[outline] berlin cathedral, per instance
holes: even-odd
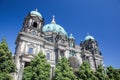
[[[39,13],[37,9],[28,13],[28,15],[24,18],[23,25],[20,31],[19,32],[15,43],[16,45],[14,59],[16,66],[17,70],[15,74],[14,75],[14,80],[22,80],[22,76],[24,68],[30,64],[31,59],[33,59],[35,55],[41,51],[42,51],[45,56],[46,54],[46,58],[49,63],[50,63],[51,67],[51,73],[50,77],[53,77],[54,75],[54,71],[57,61],[63,57],[66,57],[68,60],[70,57],[74,57],[77,60],[79,65],[81,65],[84,60],[88,61],[91,67],[91,69],[96,70],[97,66],[101,64],[102,66],[103,62],[103,59],[102,54],[99,49],[98,44],[98,43],[94,37],[88,34],[83,41],[80,42],[80,45],[76,45],[75,41],[75,37],[71,34],[68,35],[66,31],[65,31],[63,27],[56,23],[54,15],[53,18],[52,17],[51,22],[47,24],[43,24],[45,23],[43,16]]]

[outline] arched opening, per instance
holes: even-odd
[[[37,22],[34,22],[33,25],[34,28],[37,28]]]
[[[30,62],[25,62],[24,68],[25,67],[26,67],[30,65]]]

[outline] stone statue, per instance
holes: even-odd
[[[28,27],[30,27],[32,23],[32,19],[30,18],[28,23]]]
[[[39,30],[41,27],[41,23],[39,23]]]

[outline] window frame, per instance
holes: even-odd
[[[28,50],[28,54],[33,54],[34,50],[34,48],[33,47],[29,47]]]
[[[51,57],[49,52],[47,52],[46,55],[46,59],[48,60],[52,59],[49,57]]]

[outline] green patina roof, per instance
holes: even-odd
[[[38,12],[37,8],[35,11],[31,11],[30,14],[34,16],[37,16],[42,18],[42,15]]]
[[[87,33],[87,37],[86,35],[85,40],[89,40],[90,39],[95,40],[93,36],[89,35],[89,33]]]
[[[50,24],[46,24],[43,28],[42,31],[45,32],[54,32],[62,34],[67,36],[67,32],[65,31],[63,27],[57,24],[56,23],[53,15],[53,19]]]

